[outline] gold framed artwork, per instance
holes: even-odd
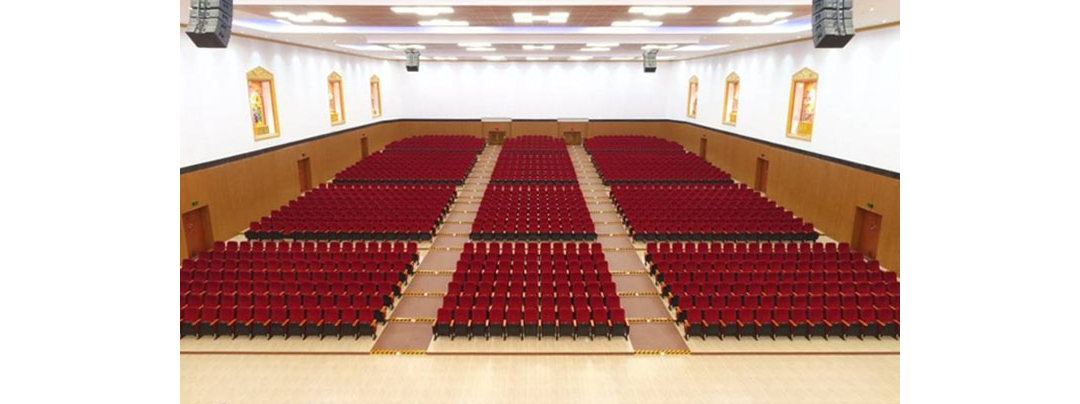
[[[373,75],[370,80],[371,112],[371,117],[379,117],[382,115],[381,94],[381,88],[380,81],[377,75]]]
[[[790,91],[789,108],[787,119],[786,132],[787,137],[803,140],[811,140],[816,112],[816,98],[818,94],[818,74],[812,70],[804,67],[793,75]]]
[[[276,102],[277,101],[273,74],[261,67],[257,67],[247,72],[247,93],[253,132],[255,141],[281,136]]]
[[[697,107],[699,83],[698,79],[695,75],[690,78],[688,89],[687,108],[687,116],[691,118],[696,118],[697,112]]]
[[[722,122],[727,125],[736,126],[737,118],[740,79],[736,72],[731,72],[725,80],[725,87],[723,107]]]
[[[342,87],[342,77],[336,72],[332,72],[328,77],[328,91],[330,114],[331,125],[339,125],[345,123],[345,111]]]

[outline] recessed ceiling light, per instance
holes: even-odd
[[[486,60],[493,61],[505,61],[507,57],[503,56],[484,56],[485,61]]]
[[[532,61],[545,61],[549,60],[549,57],[544,56],[542,57],[530,56],[525,58],[527,59],[525,60]]]
[[[383,46],[371,44],[352,45],[350,44],[338,44],[338,46],[359,51],[391,51],[392,49]]]
[[[403,45],[399,44],[390,44],[386,46],[396,50],[413,49],[417,49],[422,50],[427,48],[423,45],[415,44]]]
[[[342,18],[333,16],[329,13],[323,12],[309,12],[305,14],[298,15],[287,11],[275,11],[270,13],[273,17],[286,19],[292,22],[299,23],[310,23],[318,21],[322,21],[330,23],[343,23],[347,21]]]
[[[621,44],[617,43],[586,43],[587,48],[588,47],[592,47],[609,48],[617,47]]]
[[[586,48],[581,48],[580,51],[587,52],[603,52],[610,51],[610,48],[602,47],[584,47]]]
[[[530,12],[518,12],[512,14],[515,23],[531,23],[539,21],[555,24],[561,24],[567,22],[569,14],[568,12],[552,12],[545,16],[543,15],[534,15]]]
[[[594,57],[590,56],[572,56],[568,58],[568,60],[573,61],[583,61],[590,60]]]
[[[467,50],[465,51],[482,52],[494,51],[497,49],[493,47],[469,47],[465,49]]]
[[[678,45],[674,44],[663,45],[649,44],[641,47],[642,50],[658,49],[663,50],[669,50],[678,47]]]
[[[720,18],[718,22],[727,24],[745,21],[757,24],[768,23],[775,21],[775,20],[785,18],[793,14],[791,13],[793,12],[783,11],[766,14],[758,14],[754,12],[737,12],[725,17]]]
[[[446,57],[436,56],[432,58],[437,61],[455,61],[459,59],[456,57]]]
[[[525,50],[547,50],[549,51],[554,49],[554,45],[535,45],[525,44],[527,45],[522,45],[522,49]]]
[[[689,45],[681,47],[674,49],[674,51],[709,51],[718,49],[730,46],[726,44],[706,45],[698,44],[696,45]]]
[[[391,9],[394,13],[403,14],[414,14],[422,16],[436,16],[442,14],[452,14],[454,11],[452,7],[391,7]]]
[[[662,16],[666,14],[684,14],[691,11],[692,7],[647,7],[638,6],[629,8],[629,13],[634,14],[642,14],[648,16]]]
[[[461,47],[490,47],[492,43],[482,42],[464,42],[456,44]]]
[[[468,22],[463,20],[459,21],[455,21],[444,19],[435,19],[431,20],[418,21],[418,24],[422,26],[469,26]]]
[[[652,21],[644,19],[637,19],[629,21],[613,21],[610,26],[619,27],[654,27],[661,26],[663,23],[660,21]]]

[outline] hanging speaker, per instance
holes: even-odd
[[[655,73],[657,66],[656,56],[657,56],[659,49],[650,49],[643,52],[643,67],[645,73]]]
[[[843,48],[853,37],[855,33],[852,14],[853,0],[813,0],[813,37],[815,48]]]
[[[419,72],[420,56],[420,51],[416,49],[405,49],[406,63],[406,72]]]
[[[189,20],[186,33],[195,45],[200,48],[223,48],[227,47],[231,34],[232,0],[190,0]]]

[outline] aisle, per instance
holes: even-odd
[[[687,353],[688,347],[674,325],[672,317],[659,295],[659,290],[654,284],[643,263],[643,255],[637,251],[609,195],[610,188],[603,184],[592,162],[582,146],[569,146],[570,154],[585,198],[598,233],[598,241],[603,245],[605,254],[630,325],[630,340],[635,352],[644,353]]]

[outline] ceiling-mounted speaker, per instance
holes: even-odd
[[[658,49],[650,49],[643,52],[643,65],[645,73],[655,73],[657,68],[657,64],[656,57],[659,51]]]
[[[419,72],[420,55],[420,51],[416,49],[405,49],[406,63],[406,68],[407,72]]]
[[[852,14],[853,0],[813,0],[813,14],[812,18],[813,24],[813,39],[815,48],[843,48],[853,37],[855,33]]]
[[[232,0],[190,0],[189,18],[186,33],[195,45],[200,48],[223,48],[227,47],[231,34],[231,28]]]

